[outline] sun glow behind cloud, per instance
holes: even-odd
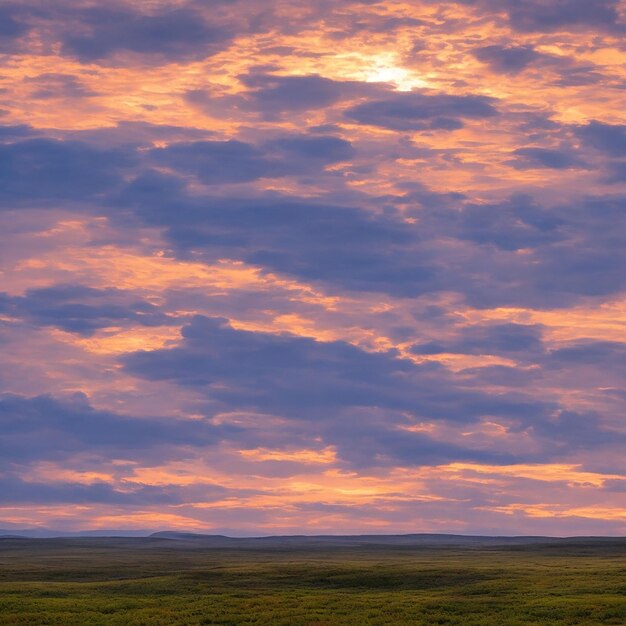
[[[346,77],[373,83],[388,83],[393,85],[396,90],[401,91],[411,91],[417,88],[426,88],[430,85],[428,80],[400,65],[396,54],[382,53],[370,58],[350,57],[355,59],[355,65],[358,66],[359,62],[363,63],[363,69],[359,71],[355,71],[353,75]]]

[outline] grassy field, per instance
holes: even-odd
[[[24,540],[0,539],[0,624],[29,625],[105,625],[250,624],[282,626],[449,624],[509,626],[524,625],[626,624],[626,542],[506,546],[363,546],[359,547],[217,548],[157,539],[84,539]]]

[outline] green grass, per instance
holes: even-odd
[[[555,624],[570,626],[575,624],[626,625],[626,552],[623,546],[526,546],[522,548],[410,548],[386,547],[271,550],[184,548],[133,541],[97,540],[62,540],[28,541],[0,540],[0,625],[158,625],[197,624],[294,626],[442,624],[521,626]]]

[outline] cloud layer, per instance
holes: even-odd
[[[419,532],[598,534],[626,532],[623,455],[625,394],[626,136],[623,39],[626,9],[622,0],[508,0],[497,6],[486,0],[285,3],[250,0],[135,3],[119,0],[101,8],[76,0],[48,3],[31,0],[0,7],[0,351],[0,527],[175,528],[268,534],[276,532]]]

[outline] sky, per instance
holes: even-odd
[[[626,535],[626,90],[626,2],[619,0],[115,0],[18,0],[0,2],[0,528],[180,530],[248,535],[444,532],[468,534]]]

